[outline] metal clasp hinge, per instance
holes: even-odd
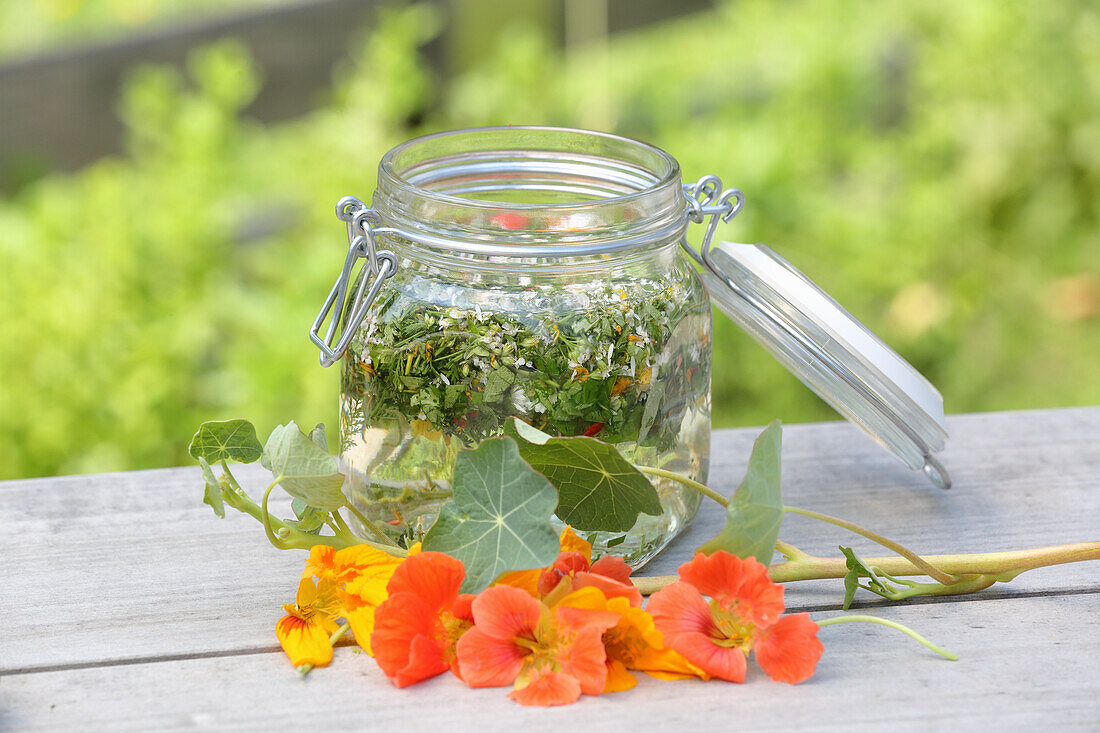
[[[724,280],[730,280],[720,269],[711,262],[709,255],[719,220],[728,224],[745,206],[745,196],[739,189],[731,188],[723,190],[721,180],[717,175],[709,174],[701,177],[694,183],[684,183],[683,188],[685,196],[689,203],[688,219],[696,223],[703,223],[705,217],[710,216],[698,253],[689,245],[685,238],[681,243],[686,252],[696,261]]]
[[[335,208],[337,217],[346,223],[349,247],[343,268],[310,329],[310,339],[320,350],[320,365],[329,367],[341,358],[384,282],[397,271],[397,259],[392,251],[376,249],[374,225],[378,223],[377,214],[360,200],[351,196],[342,197]],[[342,330],[338,333],[349,285],[352,281],[355,265],[360,258],[366,258],[369,272],[362,272]],[[323,323],[331,312],[332,316],[324,337],[320,333]]]

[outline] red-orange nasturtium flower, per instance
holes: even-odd
[[[457,653],[462,678],[472,687],[515,686],[509,697],[523,704],[546,706],[573,703],[582,693],[593,695],[603,692],[607,677],[606,654],[601,635],[618,621],[618,614],[572,606],[568,597],[554,608],[548,607],[523,590],[508,586],[494,586],[482,592],[472,603],[474,626],[459,639]],[[590,587],[575,592],[581,595],[599,595],[598,589]]]
[[[633,606],[627,598],[621,596],[608,598],[601,593],[572,593],[560,602],[575,607],[607,611],[617,614],[619,618],[616,624],[603,632],[602,639],[606,651],[608,671],[604,693],[628,690],[637,685],[637,679],[629,670],[643,671],[660,679],[680,679],[697,676],[708,680],[708,675],[685,659],[677,652],[664,646],[661,632],[657,630],[650,614],[641,608]]]
[[[812,676],[824,647],[816,636],[818,626],[804,613],[784,616],[783,587],[769,579],[766,566],[753,558],[742,559],[723,550],[708,556],[699,554],[679,568],[680,580],[667,586],[652,596],[647,607],[666,643],[693,664],[712,676],[735,682],[744,682],[748,654],[753,650],[760,667],[774,680],[797,684]],[[711,597],[709,605],[704,596]]]
[[[359,645],[369,652],[374,610],[385,598],[386,583],[402,560],[365,544],[337,550],[324,544],[312,548],[298,588],[296,603],[283,605],[287,615],[277,623],[276,632],[281,645],[295,666],[306,664],[325,666],[332,660],[331,636],[339,627],[337,617],[346,617]]]
[[[387,587],[388,597],[375,611],[371,643],[377,663],[396,686],[403,687],[437,675],[450,668],[459,673],[455,648],[459,639],[472,624],[470,606],[473,596],[458,593],[465,574],[462,562],[443,553],[428,551],[408,558],[397,568]]]
[[[493,585],[507,585],[523,589],[535,597],[539,597],[538,585],[541,577],[546,568],[535,568],[533,569],[506,572],[496,579]],[[586,561],[591,561],[591,544],[577,535],[568,525],[561,533],[559,539],[560,552],[577,552],[583,555]]]
[[[496,585],[508,585],[525,590],[537,598],[547,599],[551,606],[562,596],[585,587],[598,587],[606,597],[626,597],[633,606],[642,606],[642,595],[630,580],[631,569],[620,557],[606,556],[591,564],[591,544],[577,536],[568,526],[560,535],[560,554],[554,564],[546,568],[518,571],[503,574],[497,581]]]
[[[547,599],[552,593],[556,596],[587,587],[597,587],[606,598],[622,597],[627,599],[630,605],[640,607],[642,603],[642,595],[630,580],[631,569],[621,557],[606,555],[592,564],[580,553],[565,551],[560,554],[556,562],[541,574],[537,588],[540,596]]]

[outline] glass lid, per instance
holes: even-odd
[[[918,371],[787,261],[764,245],[722,242],[703,250],[702,277],[714,303],[825,401],[913,469],[921,469],[935,485],[945,489],[951,486],[950,476],[933,454],[943,449],[947,436],[942,396]]]

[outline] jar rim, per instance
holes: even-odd
[[[527,208],[566,209],[593,204],[592,200],[543,203],[535,202],[511,202],[477,199],[443,193],[420,186],[404,177],[403,172],[396,169],[395,162],[401,155],[434,142],[466,137],[496,133],[542,133],[588,137],[605,141],[654,156],[665,164],[666,168],[652,185],[646,188],[599,200],[601,204],[611,200],[626,201],[644,196],[654,189],[679,182],[681,173],[677,160],[667,152],[657,146],[624,136],[601,131],[551,126],[508,125],[456,129],[423,135],[410,139],[391,148],[382,158],[379,165],[380,183],[384,177],[395,186],[404,188],[417,195],[466,206],[490,208]]]
[[[477,254],[546,257],[603,254],[681,238],[687,226],[688,203],[682,187],[680,167],[675,158],[656,146],[613,133],[548,126],[500,126],[453,130],[417,137],[395,146],[381,158],[373,206],[395,235],[436,249]]]

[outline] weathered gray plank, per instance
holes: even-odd
[[[961,656],[958,662],[942,660],[898,633],[879,626],[847,624],[821,630],[826,649],[814,679],[796,687],[770,681],[752,667],[746,685],[696,681],[662,682],[643,678],[636,689],[551,710],[522,708],[505,698],[506,689],[470,690],[449,675],[401,691],[391,687],[370,658],[339,649],[334,664],[301,681],[280,653],[109,667],[5,677],[0,684],[1,718],[12,729],[57,730],[160,730],[190,728],[306,730],[497,731],[573,729],[586,731],[815,729],[967,730],[1095,730],[1100,714],[1100,617],[1096,612],[1097,594],[880,609],[881,615],[916,627]]]
[[[9,532],[0,538],[0,588],[7,611],[0,639],[0,672],[128,659],[269,649],[282,603],[291,601],[302,555],[272,551],[251,519],[233,514],[220,521],[200,502],[201,484],[197,468],[0,482],[0,504]],[[1100,408],[959,416],[950,419],[953,436],[944,459],[955,475],[956,489],[940,493],[845,424],[791,425],[786,432],[784,482],[788,502],[860,521],[924,552],[999,550],[1096,539],[1100,453]],[[1100,588],[1100,563],[1036,570],[1007,585],[1009,594],[1071,591]],[[732,430],[715,433],[712,485],[728,494],[739,482],[755,430]],[[690,556],[691,549],[718,530],[721,513],[707,507],[688,533],[645,571],[666,574]],[[794,517],[782,536],[807,550],[825,554],[851,539],[832,527]],[[834,607],[841,596],[839,581],[790,585],[787,596],[793,608]],[[258,470],[243,470],[239,475],[254,487],[266,485]],[[870,543],[856,541],[856,548],[871,553]]]
[[[784,434],[783,481],[785,503],[837,516],[867,526],[924,554],[942,554],[1001,551],[1100,539],[1100,407],[957,415],[947,418],[951,436],[941,457],[955,481],[950,491],[935,489],[920,473],[911,471],[866,438],[857,428],[845,423],[788,426]],[[852,546],[862,555],[885,554],[875,544],[802,516],[788,516],[781,537],[811,553],[836,557],[837,544]],[[1035,570],[985,593],[1017,594],[1096,587],[1100,580],[1100,562]],[[728,494],[742,478],[755,430],[724,431],[713,441],[711,483]],[[721,513],[704,509],[689,530],[643,571],[647,574],[670,574],[703,539],[716,535],[723,520]],[[835,600],[837,585],[832,581],[791,585],[787,593],[800,603],[815,607]]]

